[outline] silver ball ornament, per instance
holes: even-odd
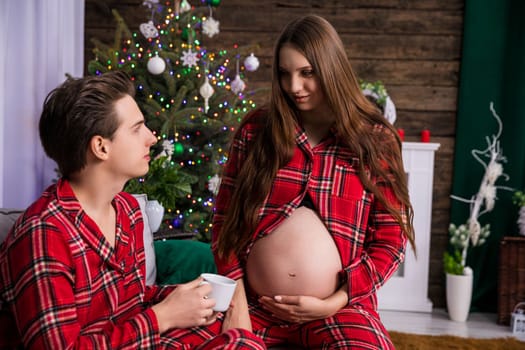
[[[247,71],[254,71],[258,69],[259,65],[259,60],[252,52],[244,61],[244,65]]]
[[[154,75],[158,75],[164,72],[164,71],[166,67],[166,63],[162,58],[158,56],[154,56],[149,59],[147,64],[147,68],[150,73]]]

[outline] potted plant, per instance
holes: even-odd
[[[520,235],[521,235],[525,236],[525,192],[524,192],[520,190],[514,192],[512,199],[513,203],[519,207],[519,216],[517,221]]]
[[[449,224],[449,230],[451,251],[445,251],[443,258],[443,265],[446,276],[446,293],[447,309],[450,319],[454,321],[464,322],[468,317],[471,301],[473,282],[473,271],[466,263],[467,252],[471,238],[471,234],[469,230],[468,225],[464,224],[457,226],[454,224]],[[484,243],[490,232],[490,225],[488,224],[481,228],[479,238],[473,246],[478,246]]]
[[[148,173],[142,177],[130,180],[124,188],[124,191],[134,194],[146,194],[147,198],[146,211],[152,232],[156,232],[160,226],[162,219],[174,211],[169,210],[166,214],[164,208],[175,209],[178,200],[192,193],[191,185],[198,181],[197,176],[189,174],[183,170],[181,166],[170,161],[170,150],[169,146],[163,145],[163,152],[151,161]]]
[[[148,200],[158,200],[163,206],[171,208],[176,207],[177,200],[192,192],[191,185],[197,181],[196,176],[189,174],[182,170],[180,165],[170,163],[167,156],[161,156],[151,160],[149,171],[145,176],[135,179],[130,180],[126,185],[124,190],[129,193],[144,193],[148,195]]]
[[[506,161],[502,153],[499,142],[502,131],[502,123],[491,102],[490,109],[499,126],[497,134],[487,137],[487,146],[484,150],[472,149],[471,154],[485,169],[478,192],[470,198],[464,198],[452,195],[451,198],[469,204],[471,213],[465,223],[458,226],[452,223],[449,226],[449,250],[444,253],[443,260],[446,279],[447,309],[451,319],[457,321],[463,321],[467,319],[470,306],[472,293],[473,273],[472,269],[466,265],[468,252],[473,248],[483,244],[490,234],[490,224],[480,226],[479,217],[493,209],[497,198],[496,194],[498,189],[510,190],[510,188],[496,185],[496,181],[502,176],[508,181],[508,176],[503,173],[502,163]]]

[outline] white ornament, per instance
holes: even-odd
[[[384,108],[384,115],[387,120],[393,125],[396,119],[396,108],[393,102],[390,97],[391,96],[387,96]]]
[[[211,16],[205,20],[202,24],[203,32],[205,34],[210,38],[219,33],[219,21],[216,20]]]
[[[150,20],[149,22],[140,24],[139,28],[144,37],[148,39],[150,38],[154,38],[158,36],[158,31],[156,27],[154,26],[153,21]]]
[[[146,6],[150,9],[152,9],[154,5],[158,5],[159,1],[160,0],[145,0],[142,5],[145,6]]]
[[[205,113],[207,113],[209,109],[209,98],[213,95],[214,91],[214,89],[213,88],[209,82],[208,76],[206,75],[204,84],[201,86],[199,91],[201,96],[204,98],[205,106]]]
[[[221,178],[217,175],[219,174],[215,174],[208,182],[208,190],[211,192],[216,196],[218,193],[221,181]]]
[[[183,13],[187,12],[191,10],[191,6],[187,0],[182,0],[182,1],[180,5],[180,12]]]
[[[383,107],[382,105],[383,111],[383,115],[388,122],[393,125],[396,119],[396,108],[393,102],[390,97],[391,96],[387,96],[385,100],[385,103]],[[365,89],[361,91],[365,96],[369,96],[371,97],[376,101],[378,101],[380,97],[377,93],[369,89]]]
[[[247,71],[254,71],[258,69],[260,63],[259,62],[258,58],[252,53],[244,60],[244,65]]]
[[[156,232],[160,227],[164,213],[164,207],[156,200],[148,200],[146,206],[146,214],[148,217],[149,226],[152,233]]]
[[[162,155],[162,153],[163,153],[167,156],[170,157],[173,155],[174,151],[174,144],[168,140],[164,140],[162,143],[163,152],[159,155]]]
[[[152,74],[157,75],[163,73],[166,67],[166,63],[162,58],[157,55],[153,57],[152,57],[148,60],[147,67],[148,71]]]
[[[231,83],[231,90],[236,94],[238,94],[244,91],[246,85],[242,79],[241,78],[239,74],[237,74],[235,78]]]
[[[192,51],[191,48],[186,51],[183,51],[183,54],[181,58],[184,66],[193,67],[191,66],[196,66],[198,61],[199,61],[199,58],[197,57],[198,53]]]

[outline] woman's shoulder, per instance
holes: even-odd
[[[247,126],[251,127],[252,128],[259,128],[263,127],[266,123],[268,116],[269,110],[265,107],[259,107],[253,110],[252,110],[245,115],[241,123],[241,128]]]
[[[237,129],[236,138],[249,139],[253,139],[254,135],[259,133],[263,129],[267,123],[268,114],[268,110],[264,107],[260,107],[249,112],[243,117],[242,121]]]

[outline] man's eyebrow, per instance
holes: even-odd
[[[133,122],[132,128],[138,126],[143,125],[141,124],[145,124],[145,120],[144,118],[139,120],[137,120],[134,124]]]

